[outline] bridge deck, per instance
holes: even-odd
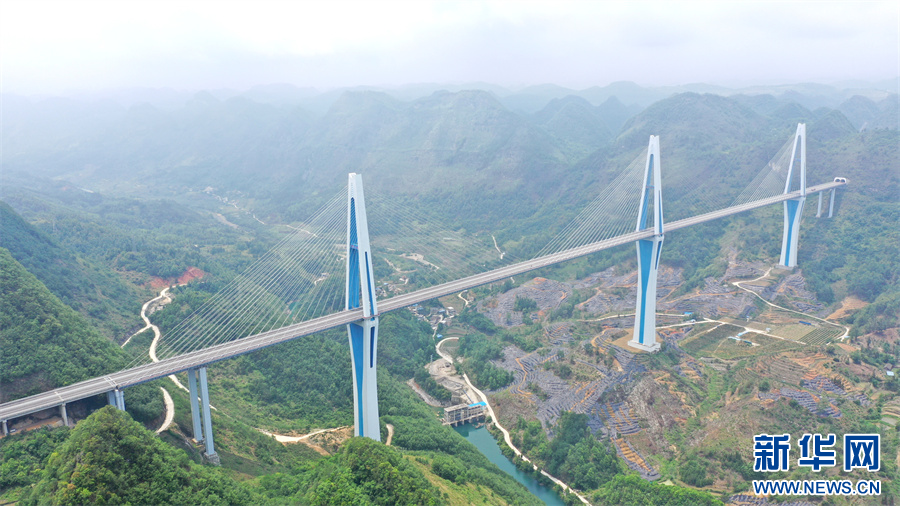
[[[361,308],[332,314],[171,358],[102,376],[25,398],[0,404],[0,420],[8,420],[63,404],[98,395],[116,388],[127,387],[254,351],[269,346],[361,320],[363,316]],[[650,229],[627,234],[531,260],[525,261],[472,276],[378,301],[379,313],[385,313],[453,293],[498,281],[530,271],[590,254],[613,247],[652,237],[654,232]],[[664,224],[664,232],[671,231],[780,202],[800,197],[800,190],[793,192]],[[847,183],[832,182],[806,188],[806,193],[811,194],[842,186]]]

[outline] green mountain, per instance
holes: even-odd
[[[0,235],[3,247],[19,262],[65,304],[74,309],[90,320],[92,325],[110,339],[121,336],[123,330],[140,322],[137,317],[142,303],[134,286],[126,281],[117,273],[105,265],[80,258],[23,219],[5,202],[0,201]],[[67,224],[60,220],[59,226],[66,228]],[[57,227],[55,220],[50,226]]]
[[[3,344],[3,352],[0,356],[0,402],[5,402],[114,371],[125,365],[124,354],[110,341],[104,338],[77,313],[62,302],[10,255],[8,250],[0,247],[0,340]]]
[[[561,99],[554,99],[533,116],[534,121],[566,146],[572,154],[570,158],[574,157],[579,159],[590,153],[599,149],[613,137],[613,131],[605,120],[603,114],[586,100],[575,96],[568,96]]]
[[[185,453],[163,442],[125,414],[111,406],[106,406],[79,423],[46,461],[43,477],[20,503],[25,505],[52,504],[64,505],[89,504],[208,504],[239,505],[254,502],[255,495],[245,486],[227,477],[219,470],[193,464]]]
[[[0,248],[0,341],[2,348],[0,355],[0,402],[6,402],[123,369],[131,358],[111,341],[101,335],[91,322],[63,303],[19,263],[11,255],[5,248]],[[158,417],[164,407],[157,387],[147,383],[130,388],[127,395],[128,411],[142,422],[148,422]]]

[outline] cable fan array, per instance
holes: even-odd
[[[297,227],[277,244],[221,290],[212,296],[152,345],[157,359],[165,359],[335,312],[344,309],[344,286],[345,267],[343,259],[346,242],[346,189],[333,198],[305,223]],[[132,361],[132,366],[150,361],[145,355]]]
[[[153,360],[169,358],[343,310],[347,222],[347,194],[345,188],[302,225],[297,227],[274,247],[151,346]],[[367,198],[367,211],[377,295],[380,299],[476,274],[513,262],[488,235],[473,237],[447,226],[446,221],[394,198],[373,198]],[[635,231],[647,157],[646,148],[588,204],[583,211],[532,258],[536,258],[605,240]],[[732,207],[783,193],[794,150],[793,137],[733,201]],[[695,199],[692,208],[700,214],[724,208],[722,193],[704,191],[699,186],[683,198]],[[138,357],[130,366],[150,361],[145,357]]]
[[[583,211],[533,257],[536,258],[612,238],[636,231],[639,202],[647,160],[647,150],[645,149],[607,186],[587,205]]]
[[[510,263],[511,259],[495,245],[489,234],[474,237],[459,230],[452,230],[440,216],[435,216],[425,210],[412,208],[413,202],[401,202],[397,199],[380,197],[367,197],[367,210],[371,244],[375,264],[375,278],[379,286],[389,286],[396,292],[423,288],[450,281],[482,272]],[[391,294],[382,292],[378,297],[385,298]]]
[[[794,158],[794,138],[788,141],[729,206],[731,207],[756,201],[781,194],[784,192],[786,182],[791,163]],[[799,156],[795,163],[799,165]],[[795,172],[799,173],[799,169]]]

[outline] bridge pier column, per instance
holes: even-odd
[[[660,349],[660,344],[657,340],[655,327],[656,321],[656,300],[658,267],[663,237],[637,241],[637,246],[639,275],[635,317],[634,336],[628,344],[634,347],[648,351],[656,351]]]
[[[114,404],[116,408],[122,411],[125,411],[124,391],[118,388],[113,391],[114,397]]]
[[[788,267],[795,267],[797,263],[797,252],[800,232],[799,228],[806,196],[806,145],[805,124],[800,123],[797,127],[791,157],[790,165],[786,179],[784,193],[790,193],[794,171],[794,163],[799,157],[800,187],[801,196],[784,202],[784,223],[783,242],[779,264]]]
[[[805,201],[805,197],[796,198],[784,202],[784,228],[782,249],[779,264],[788,267],[795,267],[797,264],[797,254],[800,231],[800,222]]]
[[[116,403],[115,390],[111,390],[107,392],[107,400],[109,405],[117,406],[116,405]]]
[[[203,422],[204,430],[203,437],[205,445],[205,456],[211,464],[220,465],[220,460],[214,449],[211,421],[211,416],[207,382],[207,368],[202,366],[199,370],[199,377],[201,398],[203,413]]]
[[[836,198],[836,188],[832,188],[830,197],[828,218],[832,218],[833,216],[834,203]]]
[[[378,317],[348,324],[350,340],[352,360],[354,403],[354,435],[368,437],[380,442],[380,430],[377,390],[376,353],[377,346]]]
[[[188,376],[189,392],[192,420],[194,441],[201,442],[203,441],[203,437],[201,425],[201,414],[198,401],[199,393],[197,385],[197,369],[188,369],[187,372]]]
[[[634,335],[627,345],[650,352],[660,350],[655,328],[657,275],[662,244],[664,240],[662,196],[659,147],[659,136],[651,136],[649,141],[647,162],[641,196],[640,212],[638,216],[636,231],[647,229],[652,219],[655,236],[651,239],[636,241],[638,261],[638,287],[635,312]]]
[[[369,438],[380,441],[379,413],[378,409],[376,359],[378,322],[371,255],[361,174],[349,173],[348,196],[346,289],[346,309],[363,309],[364,320],[348,324],[348,330],[352,362],[354,405],[354,435]]]
[[[3,436],[7,436],[9,434],[7,420],[3,420],[2,423],[2,428]]]
[[[69,426],[67,414],[66,405],[65,403],[64,403],[60,405],[60,415],[62,419],[64,426],[68,427]]]
[[[819,192],[818,197],[818,203],[816,217],[817,218],[821,217],[822,210],[823,196],[823,192]]]

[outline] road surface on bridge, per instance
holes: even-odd
[[[0,420],[8,420],[21,416],[104,393],[117,388],[123,388],[244,354],[266,347],[340,326],[363,319],[363,309],[347,310],[166,359],[99,377],[0,405]],[[490,283],[617,246],[653,237],[653,229],[646,229],[514,264],[483,273],[378,301],[379,314],[395,311],[415,304]],[[667,232],[800,197],[800,190],[664,224],[664,232]],[[807,195],[843,186],[845,182],[831,182],[806,188]]]

